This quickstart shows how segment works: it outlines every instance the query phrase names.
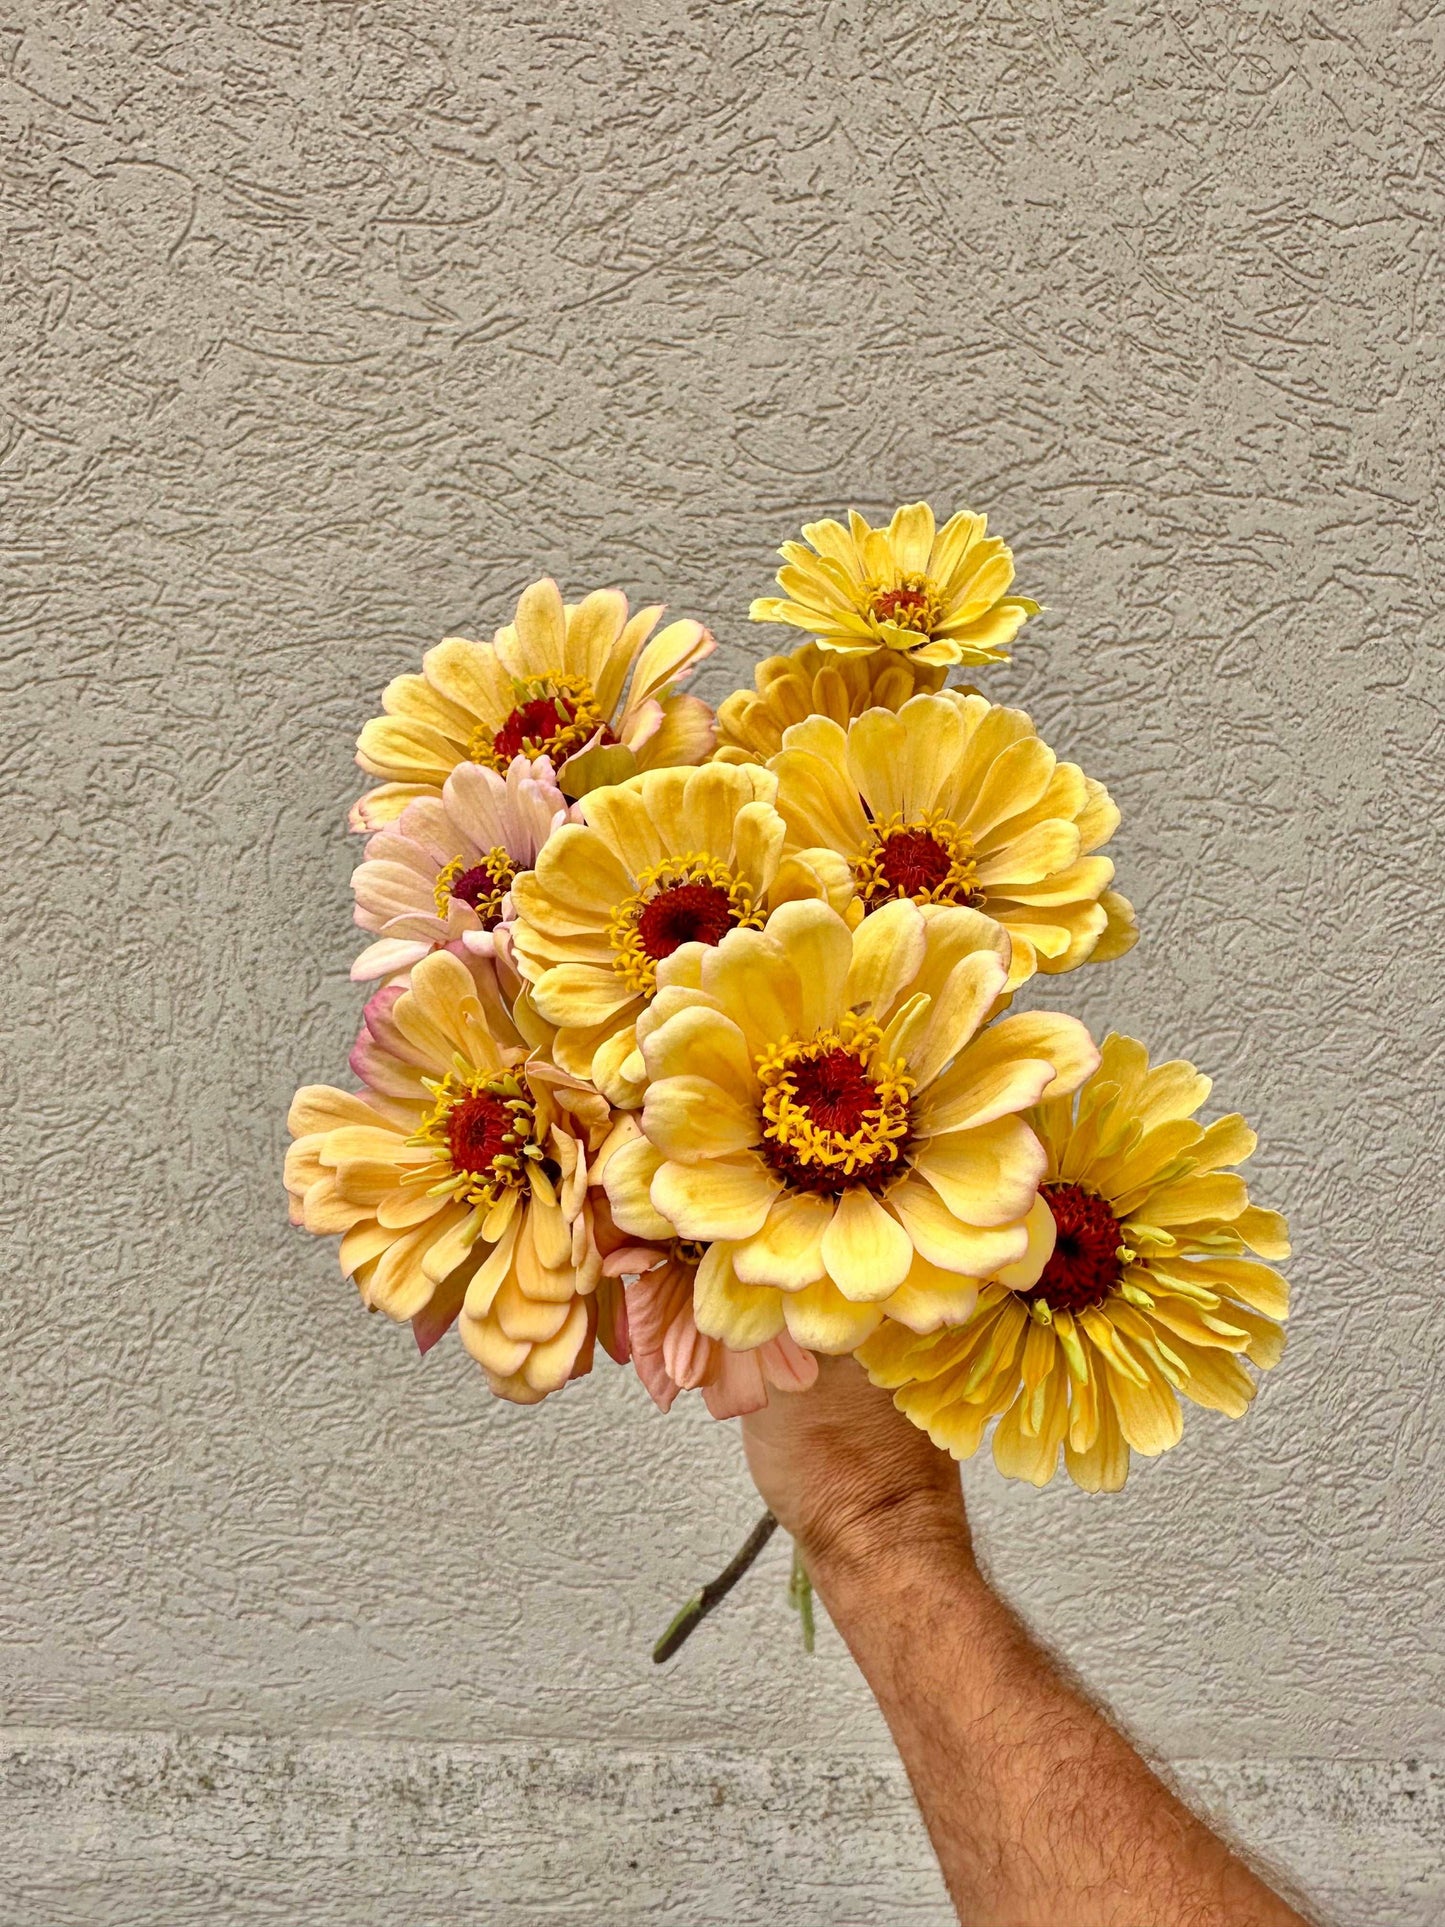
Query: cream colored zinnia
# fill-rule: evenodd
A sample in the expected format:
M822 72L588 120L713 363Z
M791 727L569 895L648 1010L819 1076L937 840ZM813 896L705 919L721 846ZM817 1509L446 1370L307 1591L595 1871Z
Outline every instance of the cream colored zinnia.
M874 1381L895 1391L895 1404L957 1458L974 1453L992 1420L994 1459L1004 1473L1043 1486L1054 1476L1060 1453L1074 1482L1091 1491L1119 1489L1127 1478L1131 1450L1151 1457L1178 1443L1182 1429L1181 1397L1234 1418L1244 1414L1257 1389L1242 1360L1268 1369L1283 1353L1287 1282L1264 1260L1284 1258L1290 1250L1283 1218L1251 1204L1243 1178L1227 1170L1252 1154L1256 1134L1235 1114L1204 1127L1193 1120L1211 1085L1190 1063L1175 1060L1152 1067L1142 1044L1111 1035L1094 1076L1070 1099L1047 1100L1029 1115L1048 1158L1038 1209L1049 1257L1041 1273L1002 1276L985 1287L969 1322L924 1337L885 1327L858 1354Z
M603 1272L594 1234L589 1165L604 1153L614 1120L605 1098L529 1052L489 961L438 951L415 964L409 988L389 987L372 997L350 1064L366 1088L358 1093L322 1086L304 1087L292 1101L285 1178L294 1222L319 1235L341 1234L340 1263L370 1309L412 1321L425 1344L459 1316L461 1337L499 1396L534 1403L589 1367L598 1320L596 1293Z
M898 711L870 710L844 727L821 716L792 726L769 766L778 776L777 808L787 825L790 853L824 846L846 860L863 914L903 896L921 904L964 904L981 910L1005 926L1013 943L1010 990L1038 970L1051 974L1120 955L1137 940L1134 910L1111 888L1113 861L1097 852L1116 829L1120 816L1105 787L1054 756L1023 711L990 704L981 696L947 692L913 697Z
M777 778L759 767L714 765L654 771L588 794L578 806L584 822L565 824L548 839L532 872L518 878L511 889L518 919L511 929L514 952L538 1012L556 1029L556 1061L577 1076L590 1077L618 1104L634 1106L641 1101L642 1061L636 1054L635 1023L653 996L658 965L685 944L715 945L731 928L760 925L772 904L785 897L822 895L830 882L842 901L850 889L842 864L828 854L783 862L784 825L773 806Z
M986 536L986 517L961 510L938 529L928 503L900 506L886 528L873 528L860 513L851 510L847 527L828 519L804 526L805 543L785 542L777 580L784 596L754 600L749 613L754 620L787 624L807 631L825 648L842 652L871 651L881 646L929 665L977 664L1008 660L1008 646L1039 605L1028 598L1007 595L1015 574L1012 552L999 538Z
M867 653L841 655L810 642L788 655L769 656L754 667L755 690L740 690L720 704L717 714L718 745L716 761L765 764L782 746L783 734L790 726L820 714L843 726L872 707L898 710L913 694L934 692L943 686L947 670L883 648Z
M375 829L395 818L416 796L439 793L453 767L469 760L504 773L517 755L548 758L569 797L644 769L702 762L714 747L713 715L707 703L673 688L715 647L710 633L695 621L675 621L653 635L662 608L647 606L629 618L627 599L617 590L596 590L576 604L564 604L557 583L546 577L522 593L513 622L498 630L491 644L449 637L425 654L422 673L398 676L383 693L384 714L366 723L358 741L356 762L385 782L360 800L352 812L353 829Z
M951 907L926 918L912 902L896 902L853 929L826 903L798 901L775 910L763 929L734 929L713 949L692 949L660 967L658 995L637 1028L649 1081L642 1118L645 1138L617 1149L602 1174L616 1225L649 1241L669 1235L708 1245L696 1278L694 1309L698 1331L745 1350L784 1333L812 1351L848 1353L888 1317L920 1333L968 1315L980 1280L1027 1258L1029 1220L1045 1152L1020 1113L1043 1095L1071 1091L1097 1063L1097 1049L1077 1019L1045 1013L1014 1016L980 1030L1007 978L1009 939L998 924L972 910Z

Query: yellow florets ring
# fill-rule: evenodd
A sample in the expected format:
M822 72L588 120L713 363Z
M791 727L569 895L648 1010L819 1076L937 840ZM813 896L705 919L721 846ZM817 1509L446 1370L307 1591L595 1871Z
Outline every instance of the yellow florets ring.
M872 583L866 591L867 611L876 627L906 630L922 636L931 636L942 615L941 599L931 578L922 573L900 573L895 580Z
M457 856L439 872L434 885L434 897L438 917L447 917L451 900L455 898L470 905L476 912L484 929L492 931L501 920L507 893L519 868L505 849L494 845L477 863L470 863L465 856Z
M564 675L513 681L514 708L495 729L485 722L477 725L468 743L467 759L505 774L515 756L548 757L556 767L595 736L603 744L611 745L617 742L590 684L585 679Z
M755 1068L761 1089L762 1154L793 1189L833 1195L859 1184L878 1190L905 1172L904 1151L911 1129L910 1097L915 1083L902 1064L881 1058L882 1032L878 1025L845 1015L837 1027L820 1031L808 1039L788 1039L758 1057Z
M437 1161L410 1174L417 1182L429 1178L428 1193L479 1206L493 1206L506 1190L522 1189L528 1182L528 1164L540 1164L544 1156L534 1102L515 1074L487 1075L459 1061L441 1080L421 1080L435 1100L434 1108L407 1142L410 1146L433 1150Z
M733 927L760 927L764 919L747 886L720 861L696 852L669 858L638 873L636 890L614 912L607 931L613 954L613 966L631 991L649 996L655 987L657 964L685 943L698 941L714 946Z
M910 818L898 812L873 822L871 844L855 858L852 867L855 884L867 910L874 910L886 902L905 897L920 903L981 904L977 857L969 836L941 811L931 810Z

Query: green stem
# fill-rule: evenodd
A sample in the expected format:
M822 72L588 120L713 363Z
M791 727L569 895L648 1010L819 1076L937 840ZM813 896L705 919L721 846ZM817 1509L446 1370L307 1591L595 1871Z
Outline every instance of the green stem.
M768 1510L759 1520L742 1546L725 1568L681 1608L653 1650L653 1663L662 1664L673 1656L707 1615L724 1599L757 1559L777 1528L777 1518Z
M788 1594L789 1604L799 1613L804 1650L809 1656L815 1651L815 1626L812 1584L800 1551L795 1542Z

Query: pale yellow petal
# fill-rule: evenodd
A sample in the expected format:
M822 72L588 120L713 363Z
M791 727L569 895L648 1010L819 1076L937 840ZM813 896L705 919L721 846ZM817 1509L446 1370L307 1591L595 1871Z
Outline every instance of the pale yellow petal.
M606 1161L603 1172L603 1181L615 1223L623 1231L643 1239L664 1240L673 1236L672 1227L651 1202L651 1185L663 1158L645 1137L639 1137L616 1150Z
M673 1075L651 1083L645 1094L643 1120L645 1132L664 1157L688 1164L745 1150L760 1141L760 1127L756 1109L705 1076Z
M905 898L888 904L863 919L853 935L851 961L842 997L843 1005L870 1020L892 1010L920 972L925 952L925 923L917 906Z
M962 1221L951 1212L940 1195L920 1178L913 1175L888 1193L889 1208L899 1217L919 1253L938 1267L977 1279L992 1277L1004 1267L1023 1258L1028 1248L1028 1235L1021 1212L1016 1223L985 1227Z
M782 1185L755 1154L745 1153L692 1166L665 1160L653 1178L651 1201L682 1238L704 1241L745 1239L760 1230Z
M977 1128L926 1141L914 1152L914 1167L931 1184L954 1215L973 1226L1000 1226L1024 1219L1046 1170L1045 1154L1036 1136L1022 1120L1011 1116Z
M861 1184L844 1191L822 1239L821 1253L827 1272L844 1296L857 1303L875 1303L891 1295L906 1279L914 1257L912 1241L900 1222Z
M737 1277L744 1282L793 1291L823 1276L822 1239L834 1216L833 1201L816 1195L783 1193L774 1201L762 1229L752 1238L735 1246L731 1257Z
M783 1293L740 1281L734 1271L731 1245L717 1242L710 1247L699 1266L694 1285L694 1316L699 1331L740 1351L750 1350L777 1337L784 1330Z
M875 1304L855 1304L845 1297L825 1278L796 1292L778 1296L789 1333L796 1342L811 1351L831 1355L849 1354L876 1329L883 1319L881 1309Z

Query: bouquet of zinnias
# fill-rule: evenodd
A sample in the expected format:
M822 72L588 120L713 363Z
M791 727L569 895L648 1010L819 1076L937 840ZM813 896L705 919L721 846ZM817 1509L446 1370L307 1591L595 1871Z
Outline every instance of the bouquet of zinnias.
M1103 853L1120 815L1103 784L1055 756L1024 713L945 682L951 669L999 662L1037 604L1012 594L1013 556L977 516L911 505L882 527L822 520L782 548L781 598L755 601L750 614L809 636L714 711L680 686L714 645L706 629L600 589L569 605L551 579L534 583L490 643L448 638L390 685L359 739L357 762L378 781L352 812L368 839L353 881L356 922L372 936L351 976L374 985L350 1060L360 1091L308 1085L292 1103L286 1178L295 1222L340 1239L340 1262L368 1308L411 1323L423 1351L454 1326L497 1395L534 1404L592 1369L596 1345L635 1370L660 1409L696 1388L715 1417L739 1416L814 1380L817 1354L853 1354L912 1420L958 1458L975 1452L989 1426L1000 1471L1042 1486L1059 1463L1087 1490L1122 1487L1132 1451L1155 1456L1181 1437L1181 1397L1237 1418L1283 1347L1285 1226L1234 1173L1256 1142L1241 1116L1197 1123L1209 1079L1116 1034L1099 1046L1076 1018L1023 1008L1031 978L1117 959L1138 934Z

